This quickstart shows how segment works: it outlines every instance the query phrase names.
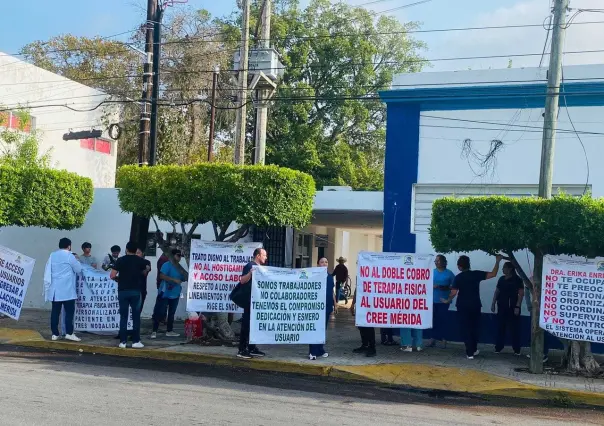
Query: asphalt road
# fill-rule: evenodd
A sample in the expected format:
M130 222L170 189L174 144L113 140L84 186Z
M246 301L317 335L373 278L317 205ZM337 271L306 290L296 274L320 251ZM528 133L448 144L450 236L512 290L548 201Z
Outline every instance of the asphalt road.
M365 385L353 385L330 381L247 371L236 371L165 362L36 351L22 351L18 348L2 346L0 350L0 381L1 407L0 424L13 425L154 425L170 426L185 425L355 425L513 425L571 425L604 424L604 413L599 411L550 408L523 405L501 407L491 403L446 396L438 398Z

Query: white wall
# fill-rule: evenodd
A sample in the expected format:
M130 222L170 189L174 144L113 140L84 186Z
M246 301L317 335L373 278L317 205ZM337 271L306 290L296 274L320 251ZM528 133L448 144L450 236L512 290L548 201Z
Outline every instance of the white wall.
M101 262L103 258L109 251L110 247L116 244L122 248L122 254L125 254L125 246L129 238L131 221L131 215L122 212L119 207L116 189L96 189L93 204L87 215L86 220L82 228L72 231L59 231L42 228L26 228L12 227L0 229L0 244L36 259L36 263L25 301L25 307L50 309L50 303L45 303L43 295L43 274L45 265L50 253L58 248L59 238L66 237L72 240L72 251L81 253L80 247L83 242L89 242L93 245L92 253ZM143 312L143 316L151 316L157 294L156 283L157 273L156 269L157 257L148 257L152 265L152 270L148 277L148 293ZM213 229L207 224L195 233L200 232L202 239L214 240ZM181 299L176 316L182 317L185 313L185 299ZM172 232L170 224L160 223L161 230L165 232ZM154 224L150 229L154 230Z
M117 155L117 143L112 141L111 154L106 154L82 148L79 141L63 141L62 136L70 130L77 131L96 129L103 130L103 114L110 116L112 122L118 120L117 105L102 106L93 111L85 112L73 111L61 105L66 105L79 110L91 109L107 98L106 94L29 64L16 58L0 53L0 107L16 109L29 106L31 114L35 119L36 130L42 133L41 148L44 152L51 149L53 167L67 170L92 179L94 186L99 188L114 187ZM103 136L110 141L105 132Z
M420 137L418 183L443 184L482 184L487 195L489 184L538 184L541 149L541 129L543 125L542 109L499 109L495 110L483 110L423 112L420 124ZM586 158L578 138L572 133L558 133L555 155L554 185L585 185L587 180ZM604 146L601 135L581 135L586 150L590 168L589 181L595 197L604 196L604 168L599 166L599 159L604 158ZM604 133L604 107L570 107L568 111L578 131ZM497 154L493 167L481 176L485 170L476 160L468 159L463 152L463 140L470 138L473 142L473 150L481 157L489 151L491 139L499 139L505 144ZM473 269L492 270L494 259L480 252L470 254ZM482 287L483 312L489 310L496 282L493 278ZM417 253L434 253L427 233L417 233L416 249ZM572 129L565 107L560 109L558 129ZM516 254L526 271L532 272L532 257L525 252ZM457 254L448 254L450 269L456 272ZM497 125L447 120L451 119L492 122ZM489 71L481 71L488 81L497 81L488 76ZM508 124L535 127L528 129L509 126ZM435 78L431 76L430 82L447 81ZM446 128L428 126L446 126ZM480 130L471 128L491 129Z

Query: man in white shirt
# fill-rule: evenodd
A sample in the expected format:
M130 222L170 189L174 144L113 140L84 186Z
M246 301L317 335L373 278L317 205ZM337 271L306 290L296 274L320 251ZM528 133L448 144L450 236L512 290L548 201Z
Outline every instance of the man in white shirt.
M74 334L74 323L75 305L77 297L76 288L76 275L82 272L82 267L76 256L71 251L71 241L67 238L62 238L59 242L59 249L51 254L45 268L44 279L44 291L45 301L52 301L51 321L52 341L60 340L59 323L62 307L65 311L66 340L79 342L81 339Z

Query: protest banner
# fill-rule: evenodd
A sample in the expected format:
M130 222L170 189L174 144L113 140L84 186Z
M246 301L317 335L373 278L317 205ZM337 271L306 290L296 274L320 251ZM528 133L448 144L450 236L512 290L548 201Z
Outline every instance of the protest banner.
M604 343L604 259L586 260L573 260L550 256L544 256L540 317L540 327L557 337L572 340Z
M360 327L403 328L427 329L432 327L433 305L433 291L431 263L433 256L412 254L386 253L360 252L358 256L356 313L355 318L356 325Z
M327 268L323 267L300 269L292 269L256 266L252 275L250 344L325 344Z
M99 334L118 331L120 323L118 292L118 283L110 278L110 272L100 271L88 266L83 265L82 274L77 276L76 287L77 297L74 321L74 329L78 331L85 331ZM129 312L128 330L133 330L132 315L131 308Z
M18 321L35 263L34 259L12 250L6 247L0 246L0 313L4 314Z
M237 243L211 242L194 239L191 243L191 247L189 267L189 284L187 294L187 312L219 312L240 313L244 312L228 298L231 292L238 283L244 266L253 259L253 253L256 248L262 247L262 243Z

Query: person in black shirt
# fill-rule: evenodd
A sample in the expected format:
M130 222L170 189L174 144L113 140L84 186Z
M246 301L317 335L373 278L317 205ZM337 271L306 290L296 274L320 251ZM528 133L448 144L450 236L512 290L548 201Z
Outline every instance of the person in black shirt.
M251 319L251 291L253 267L259 265L265 265L267 258L267 251L261 248L256 248L253 254L253 260L244 267L240 279L240 284L246 287L248 296L248 300L246 304L242 318L238 356L239 358L250 359L253 357L262 357L266 355L254 345L249 344L250 325Z
M495 353L500 353L504 348L507 328L511 329L512 339L512 345L515 355L520 355L521 350L520 339L520 321L521 305L524 295L524 285L522 279L517 275L514 267L511 262L506 262L502 268L504 276L499 279L492 302L491 311L495 313L497 308L498 333L495 348Z
M120 278L117 280L118 286L118 296L120 316L120 348L126 348L127 338L128 333L127 328L129 309L132 308L133 325L132 336L133 348L143 348L144 346L140 340L140 311L141 293L140 288L141 276L150 269L145 260L136 255L137 247L135 242L129 242L126 247L126 255L118 259L114 264L110 275L111 279Z
M144 252L139 248L136 253L138 257L142 258L147 266L146 270L145 270L141 276L140 281L141 300L140 309L141 313L142 313L147 294L147 279L148 275L151 270L151 262L144 258Z
M467 358L472 359L480 353L477 347L480 331L480 322L482 305L480 295L480 282L493 278L497 276L502 256L497 255L495 264L491 272L479 271L470 270L470 260L468 256L460 256L457 263L460 273L455 277L450 295L447 299L441 299L442 302L450 304L453 299L457 296L456 306L460 322L461 330L464 340Z

